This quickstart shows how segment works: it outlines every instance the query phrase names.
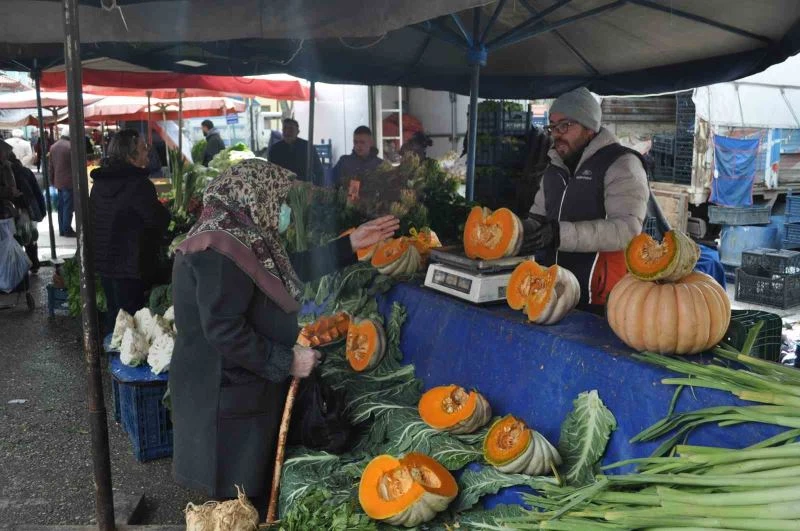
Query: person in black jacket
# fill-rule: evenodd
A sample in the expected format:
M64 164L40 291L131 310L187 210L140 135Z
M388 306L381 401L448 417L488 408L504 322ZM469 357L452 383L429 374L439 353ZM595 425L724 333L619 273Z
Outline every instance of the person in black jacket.
M206 146L204 152L202 165L207 166L214 157L216 155L220 152L225 149L225 144L221 137L219 130L215 128L213 122L209 120L205 120L201 123L201 127L206 140Z
M170 215L167 209L159 202L154 184L149 180L148 151L144 138L135 130L127 129L119 132L111 139L108 148L108 156L100 167L92 172L93 185L90 197L91 218L94 241L94 257L96 271L101 280L106 295L108 308L107 324L112 327L120 308L132 314L145 305L144 293L149 287L156 269L158 246L169 224Z
M38 240L39 234L35 224L45 219L46 213L45 199L32 171L21 163L12 152L9 159L16 182L16 186L22 195L18 207L26 212L30 220L31 225L30 240L22 242L25 248L26 253L32 264L31 273L36 274L39 270L41 265L38 255Z

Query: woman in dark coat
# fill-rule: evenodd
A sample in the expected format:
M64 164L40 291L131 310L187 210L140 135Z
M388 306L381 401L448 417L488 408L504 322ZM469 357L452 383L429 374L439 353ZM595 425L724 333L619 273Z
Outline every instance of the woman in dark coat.
M232 167L211 182L204 195L204 209L200 219L177 250L173 273L173 297L177 334L170 370L174 438L173 471L177 482L217 499L237 496L235 485L241 486L263 512L272 473L280 419L290 377L307 377L319 361L319 352L296 345L301 278L305 282L356 262L355 251L392 236L400 222L390 215L362 225L348 237L338 239L325 246L289 256L281 244L278 231L280 209L292 184L293 173L262 159L249 159Z
M170 212L159 202L154 184L149 179L147 145L137 130L126 129L119 132L112 137L108 149L108 156L101 167L92 171L93 184L90 197L91 220L94 239L94 256L96 272L100 277L107 299L108 310L106 327L111 330L120 308L132 314L145 305L144 294L151 286L157 265L157 250L170 222Z

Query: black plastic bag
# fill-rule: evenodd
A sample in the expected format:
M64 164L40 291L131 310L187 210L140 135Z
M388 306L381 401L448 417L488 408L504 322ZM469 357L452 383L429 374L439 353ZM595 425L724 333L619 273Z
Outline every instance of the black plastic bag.
M342 453L349 449L349 443L352 432L352 427L347 419L345 412L345 397L343 391L336 391L323 382L318 370L314 370L311 375L301 381L295 401L288 438L289 445L301 445L311 449L337 454Z

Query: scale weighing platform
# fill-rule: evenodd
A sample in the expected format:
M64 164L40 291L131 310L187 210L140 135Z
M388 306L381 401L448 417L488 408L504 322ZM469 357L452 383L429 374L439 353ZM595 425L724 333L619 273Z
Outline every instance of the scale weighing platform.
M525 256L504 258L496 260L474 260L466 257L462 247L449 247L431 250L430 260L424 285L430 288L467 301L478 304L497 302L505 300L507 287L513 270L522 262L530 258Z

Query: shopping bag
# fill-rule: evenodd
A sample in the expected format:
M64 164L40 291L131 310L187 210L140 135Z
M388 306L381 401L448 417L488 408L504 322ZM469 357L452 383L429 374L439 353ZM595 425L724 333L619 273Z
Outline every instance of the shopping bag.
M22 282L31 266L31 263L24 250L14 237L15 231L15 224L13 219L0 220L0 265L0 291L7 293L11 292Z

